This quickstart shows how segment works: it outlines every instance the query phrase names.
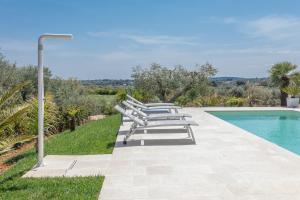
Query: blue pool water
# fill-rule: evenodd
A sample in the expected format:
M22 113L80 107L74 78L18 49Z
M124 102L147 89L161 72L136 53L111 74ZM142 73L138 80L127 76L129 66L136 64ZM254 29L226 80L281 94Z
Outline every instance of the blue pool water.
M295 153L300 155L300 112L292 111L214 111L210 112L207 112L217 117L237 126L250 132L258 136L270 141Z

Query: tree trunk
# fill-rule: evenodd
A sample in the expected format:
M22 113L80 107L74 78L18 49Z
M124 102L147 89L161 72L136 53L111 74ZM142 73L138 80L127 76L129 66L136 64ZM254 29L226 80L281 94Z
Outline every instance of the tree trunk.
M282 77L282 80L283 84L281 86L280 90L281 94L280 95L281 105L282 107L286 107L287 106L287 102L286 99L288 96L288 94L282 91L282 89L289 86L289 78L287 77Z
M37 155L38 153L38 137L36 137L34 147L35 145L35 151Z
M75 117L72 117L70 121L70 131L75 131L76 126L76 122Z
M288 96L288 94L282 91L281 92L281 97L280 95L281 105L282 107L286 107L287 106L287 102L286 99Z

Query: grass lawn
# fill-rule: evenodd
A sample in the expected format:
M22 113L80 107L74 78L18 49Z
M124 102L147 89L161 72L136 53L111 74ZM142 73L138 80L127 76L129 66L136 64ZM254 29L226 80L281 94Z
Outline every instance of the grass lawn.
M72 154L76 155L95 154L111 154L113 149L116 138L116 135L120 125L120 115L113 115L115 116L107 117L100 121L94 121L79 127L77 127L75 132L66 131L62 134L57 135L46 142L46 149L45 151L47 155L68 155Z
M16 163L13 167L0 176L0 199L81 199L97 199L104 179L104 177L86 177L64 178L21 178L21 176L34 166L37 161L35 151L32 149L7 161L9 163ZM73 132L66 131L53 137L46 141L46 154L95 154L110 153L112 152L117 133L120 123L120 115L113 115L102 120L91 122L79 127Z

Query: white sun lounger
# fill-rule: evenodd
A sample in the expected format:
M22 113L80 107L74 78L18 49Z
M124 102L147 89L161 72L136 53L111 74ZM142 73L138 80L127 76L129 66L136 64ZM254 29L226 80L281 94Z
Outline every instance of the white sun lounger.
M172 106L175 104L171 103L146 103L146 104L139 101L133 97L127 94L127 96L126 94L127 98L136 103L147 107L151 107L162 106Z
M192 133L192 130L190 126L195 126L199 125L197 123L193 121L179 120L172 120L152 121L148 121L140 119L139 118L128 113L122 108L120 106L116 105L114 108L125 116L129 118L133 121L133 123L128 133L125 137L123 141L124 144L126 144L128 139L132 135L138 130L144 130L144 131L148 129L160 127L183 127L186 129L189 136L190 137ZM175 128L171 128L169 129L173 129Z
M162 111L167 112L165 111L171 112L173 110L176 112L174 113L178 113L178 109L182 109L181 108L180 106L173 106L175 105L167 106L161 106L149 107L139 104L136 103L132 101L128 100L125 102L127 102L133 106L139 109L143 109L142 110L147 112L156 111Z
M122 104L127 108L132 110L133 111L133 115L138 115L140 119L141 118L147 120L165 120L180 119L184 120L186 116L187 117L192 117L192 116L188 114L176 113L170 113L152 114L148 114L140 110L133 106L129 103L125 101L123 101Z

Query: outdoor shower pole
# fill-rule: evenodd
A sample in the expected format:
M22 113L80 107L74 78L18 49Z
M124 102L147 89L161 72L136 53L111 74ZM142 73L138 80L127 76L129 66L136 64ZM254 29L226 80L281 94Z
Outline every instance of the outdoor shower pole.
M38 146L37 144L38 152L38 160L37 167L41 167L44 166L43 160L44 154L44 85L43 64L43 41L46 39L72 39L72 35L70 34L44 34L39 37L38 42Z

